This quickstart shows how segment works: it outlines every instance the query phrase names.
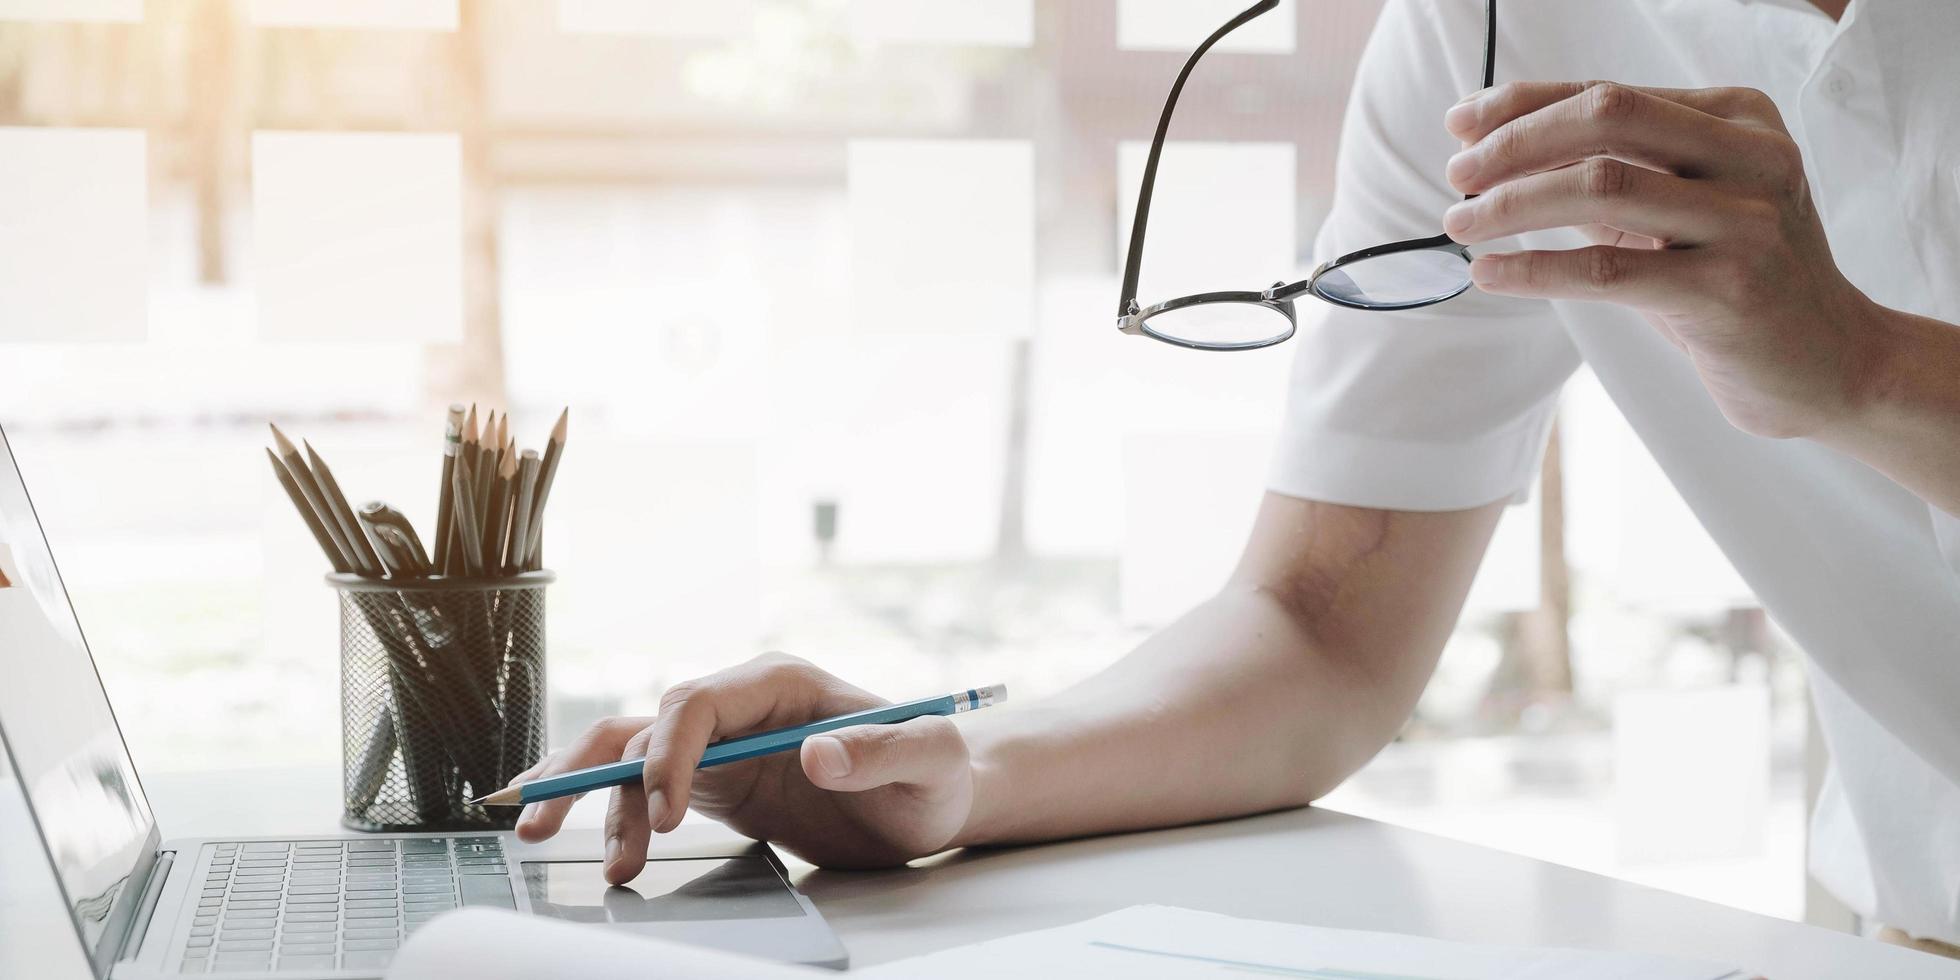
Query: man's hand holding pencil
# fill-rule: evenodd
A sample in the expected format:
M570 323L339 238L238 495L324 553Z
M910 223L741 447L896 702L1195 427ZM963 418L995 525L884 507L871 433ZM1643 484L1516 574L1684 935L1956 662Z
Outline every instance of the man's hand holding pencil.
M959 844L975 805L975 779L964 738L950 717L930 714L900 723L843 728L803 739L800 749L697 770L711 743L882 706L889 703L796 657L771 654L668 690L655 717L613 717L594 724L574 744L512 780L512 785L615 761L645 757L646 779L613 788L605 823L605 878L612 883L630 882L642 871L651 833L673 831L690 806L753 838L774 842L809 861L828 867L887 867ZM515 829L522 839L539 842L558 832L577 797L565 797L527 805Z

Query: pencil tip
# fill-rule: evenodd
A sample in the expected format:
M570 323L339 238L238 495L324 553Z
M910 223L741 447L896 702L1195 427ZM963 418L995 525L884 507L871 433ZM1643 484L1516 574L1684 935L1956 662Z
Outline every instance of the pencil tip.
M568 428L569 407L567 406L562 412L553 429L551 438L560 442L564 442Z
M280 455L285 456L292 456L297 455L297 450L283 432L274 424L268 423Z

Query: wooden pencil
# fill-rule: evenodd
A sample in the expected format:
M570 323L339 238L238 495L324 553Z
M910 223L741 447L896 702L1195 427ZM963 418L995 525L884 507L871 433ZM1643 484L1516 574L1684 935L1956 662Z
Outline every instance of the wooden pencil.
M483 557L486 568L492 575L500 574L504 564L503 558L510 514L511 494L517 463L516 455L499 452L504 460L503 469L494 477L485 532Z
M378 577L386 576L387 569L368 537L366 530L351 508L326 462L309 442L303 442L310 466L325 498L354 546L357 563L364 573Z
M279 481L302 519L336 572L347 573L353 570L329 535L319 516L305 498L301 489L285 466L268 447L265 451Z
M487 533L490 515L490 496L493 489L497 473L497 452L502 445L496 441L496 414L493 410L486 417L473 469L475 514L477 523L479 558L484 561L486 570L490 568L487 546L481 536Z
M340 525L336 516L298 450L275 425L270 426L281 461L312 510L318 515L325 530L350 571L363 571L358 555Z
M470 479L471 466L476 458L479 440L476 407L473 403L465 417L463 432L458 449L458 460L451 488L451 548L441 570L444 575L458 575L464 571L465 564L461 553L463 549L458 539L461 534L460 516L456 514L454 506L456 498L454 491L459 486L466 490L470 498L474 500L474 487Z
M481 577L484 573L481 551L481 531L477 516L473 489L474 477L469 471L474 468L467 462L460 462L459 473L467 478L459 478L454 485L456 532L453 549L459 555L463 572L472 577Z
M513 525L506 568L507 573L523 572L528 559L529 532L541 457L535 450L524 450L520 456L513 513Z
M567 438L569 409L565 408L553 429L541 461L531 514L531 521L526 549L526 570L541 569L541 547L543 516Z
M440 571L447 563L452 527L453 496L451 486L454 478L455 462L461 443L464 408L460 403L453 403L448 408L442 449L443 455L436 527L435 550L432 558L435 569Z
M498 420L496 442L497 452L496 467L493 472L501 473L503 468L503 460L507 453L510 440L509 431L509 413L505 412Z

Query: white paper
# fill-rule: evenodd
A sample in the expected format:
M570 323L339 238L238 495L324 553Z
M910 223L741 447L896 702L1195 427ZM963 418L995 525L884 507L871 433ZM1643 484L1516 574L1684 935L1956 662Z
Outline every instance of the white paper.
M1542 949L1471 945L1397 934L1354 931L1250 920L1171 907L1139 906L1070 926L1024 934L884 965L861 973L868 978L929 977L939 980L998 977L1015 974L1067 977L1121 976L1129 980L1215 977L1238 980L1251 976L1288 977L1303 980L1568 980L1719 980L1740 975L1733 970L1669 957L1546 948Z
M928 976L938 980L1016 975L1068 977L1121 976L1129 980L1215 977L1238 980L1251 975L1317 980L1722 980L1743 975L1722 967L1664 956L1561 949L1471 945L1398 934L1344 930L1251 920L1170 907L1138 906L1074 925L1023 934L851 972L871 980ZM400 953L387 975L392 980L674 980L805 980L837 974L639 937L611 930L501 912L471 910L442 917L419 932Z
M617 930L491 910L467 910L440 917L418 932L393 960L386 976L392 980L707 980L797 980L836 975L833 971L817 970L628 934Z

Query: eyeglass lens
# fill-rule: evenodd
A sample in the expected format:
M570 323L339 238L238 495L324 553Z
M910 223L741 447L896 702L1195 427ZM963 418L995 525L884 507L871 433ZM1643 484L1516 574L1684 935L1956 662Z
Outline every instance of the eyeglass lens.
M1463 292L1470 284L1469 263L1459 252L1425 248L1384 254L1352 261L1327 270L1313 281L1312 290L1325 299L1355 307L1386 310L1416 307L1438 302Z
M1291 320L1278 310L1264 304L1244 302L1211 302L1162 311L1150 316L1143 325L1146 332L1177 342L1208 347L1232 347L1262 344L1288 335L1293 327Z

